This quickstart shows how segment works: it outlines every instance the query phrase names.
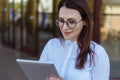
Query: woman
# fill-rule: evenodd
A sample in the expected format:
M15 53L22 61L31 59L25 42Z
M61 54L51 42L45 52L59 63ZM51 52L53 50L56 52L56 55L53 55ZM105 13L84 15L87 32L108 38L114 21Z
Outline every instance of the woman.
M49 40L44 49L41 56L39 61L42 62L53 63L55 66L60 76L60 78L59 78L55 76L51 76L48 80L89 80L109 80L109 74L110 68L108 55L107 54L103 47L93 41L92 40L92 22L90 10L86 0L61 0L58 7L58 18L56 21L57 26L59 27L60 33L59 37Z

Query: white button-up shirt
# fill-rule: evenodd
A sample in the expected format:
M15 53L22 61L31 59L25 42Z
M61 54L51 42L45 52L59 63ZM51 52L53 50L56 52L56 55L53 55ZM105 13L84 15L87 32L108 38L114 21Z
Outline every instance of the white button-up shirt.
M90 67L90 57L88 54L87 62L85 64L83 69L76 69L75 65L76 63L76 58L78 54L78 52L81 50L78 50L78 46L76 41L65 40L65 41L66 42L62 43L59 38L55 38L50 40L49 40L44 49L43 50L43 51L39 60L41 62L48 63L52 63L54 64L57 71L60 76L61 77L65 80L109 80L109 74L110 68L109 59L107 54L103 47L96 43L92 41L91 42L90 48L91 46L91 48L94 52L94 61Z

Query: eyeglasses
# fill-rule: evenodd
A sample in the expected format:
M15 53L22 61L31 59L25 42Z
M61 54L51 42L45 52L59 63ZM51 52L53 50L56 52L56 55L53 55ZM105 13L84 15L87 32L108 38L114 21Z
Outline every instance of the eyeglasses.
M67 26L67 27L71 29L75 28L78 23L82 21L82 19L77 22L75 21L77 20L70 19L72 20L69 19L68 21L64 21L64 19L57 19L56 21L56 25L59 27L63 27L65 22Z

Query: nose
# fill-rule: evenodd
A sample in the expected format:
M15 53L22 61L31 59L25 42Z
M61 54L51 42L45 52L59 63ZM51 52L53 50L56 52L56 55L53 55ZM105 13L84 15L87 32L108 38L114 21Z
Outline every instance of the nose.
M68 26L66 22L65 21L62 28L64 29L68 29Z

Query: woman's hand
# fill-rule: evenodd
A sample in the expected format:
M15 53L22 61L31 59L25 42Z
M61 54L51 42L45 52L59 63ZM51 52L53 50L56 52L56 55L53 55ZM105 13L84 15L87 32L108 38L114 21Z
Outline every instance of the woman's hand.
M60 77L58 77L52 74L48 77L47 78L46 80L64 80Z

